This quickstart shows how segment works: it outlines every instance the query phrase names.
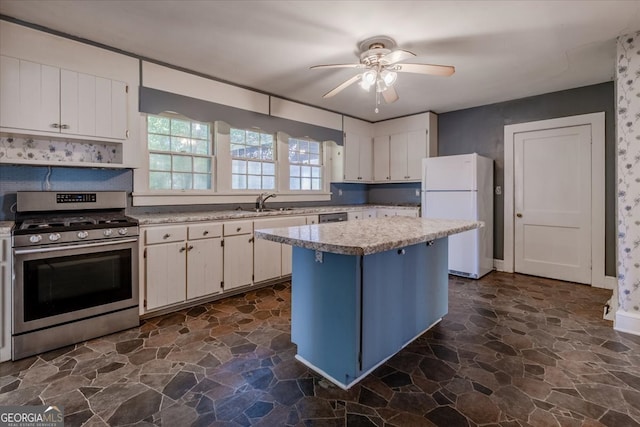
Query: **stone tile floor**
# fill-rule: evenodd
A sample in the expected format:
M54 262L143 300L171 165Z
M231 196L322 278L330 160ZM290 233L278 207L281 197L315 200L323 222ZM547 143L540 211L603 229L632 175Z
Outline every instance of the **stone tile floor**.
M290 341L290 284L276 285L144 321L140 327L19 361L0 363L0 405L52 404L65 406L65 426L160 426L477 426L640 426L640 337L614 332L611 322L602 319L603 306L612 292L570 283L532 277L494 272L479 281L450 277L450 313L438 324L349 391L342 391L294 360L295 347Z

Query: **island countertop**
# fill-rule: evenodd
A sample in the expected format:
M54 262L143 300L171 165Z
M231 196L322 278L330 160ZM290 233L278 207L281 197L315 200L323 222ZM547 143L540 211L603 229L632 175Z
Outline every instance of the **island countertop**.
M422 243L484 226L484 222L478 221L397 217L367 219L334 223L288 227L254 230L255 237L277 242L319 251L348 255L368 255Z

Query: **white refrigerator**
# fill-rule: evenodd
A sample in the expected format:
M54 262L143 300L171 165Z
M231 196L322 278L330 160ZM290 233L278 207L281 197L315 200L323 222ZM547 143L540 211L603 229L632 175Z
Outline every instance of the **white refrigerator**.
M463 219L484 221L485 227L449 236L449 273L457 275L477 279L493 270L493 160L474 153L470 154L429 158L423 160L422 189L422 217L428 218Z

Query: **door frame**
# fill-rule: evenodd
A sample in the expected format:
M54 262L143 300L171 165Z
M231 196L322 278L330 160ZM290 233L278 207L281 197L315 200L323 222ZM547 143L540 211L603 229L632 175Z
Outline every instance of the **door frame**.
M504 126L504 240L503 271L513 273L515 261L514 256L514 198L515 194L514 181L514 136L519 133L551 129L555 128L585 125L591 125L591 275L591 285L595 287L614 289L616 285L615 277L605 276L605 112L587 114L508 125Z

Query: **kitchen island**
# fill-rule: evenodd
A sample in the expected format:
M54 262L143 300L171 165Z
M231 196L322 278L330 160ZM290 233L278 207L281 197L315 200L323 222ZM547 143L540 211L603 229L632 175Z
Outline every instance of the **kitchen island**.
M293 245L292 302L291 338L297 346L297 359L343 389L348 389L439 321L448 311L448 263L447 236L483 226L482 222L394 217L325 224L255 230L255 237Z

